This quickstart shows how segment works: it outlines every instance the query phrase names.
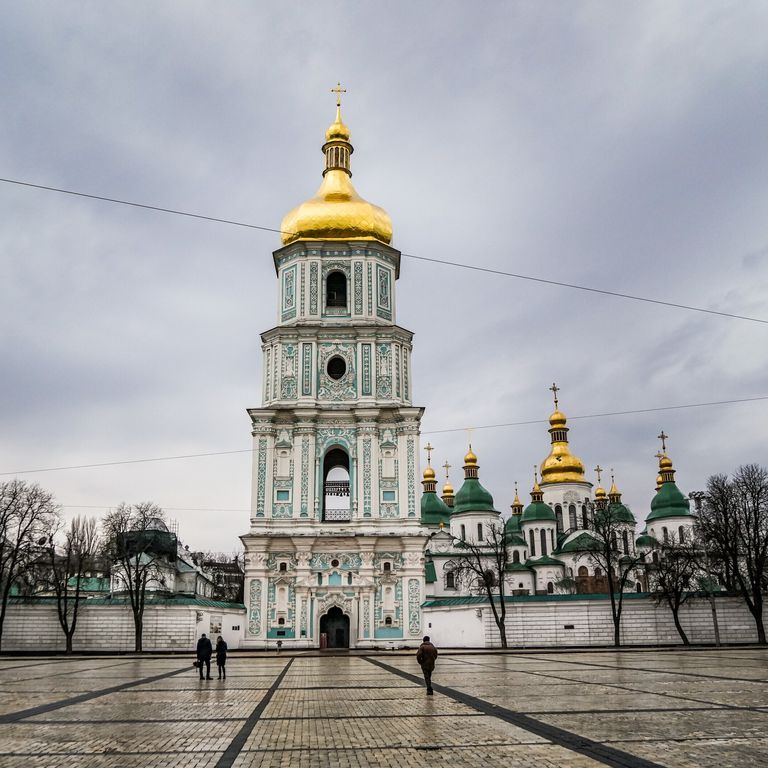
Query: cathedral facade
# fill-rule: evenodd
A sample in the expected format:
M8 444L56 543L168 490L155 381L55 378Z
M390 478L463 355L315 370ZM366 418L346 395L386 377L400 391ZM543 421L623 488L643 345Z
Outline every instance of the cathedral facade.
M370 647L390 642L415 642L421 635L421 604L424 598L424 552L427 534L421 523L418 483L419 425L424 410L411 404L411 371L412 333L396 324L396 290L401 254L391 246L392 226L386 211L361 199L351 184L350 156L353 150L338 101L335 120L325 133L323 181L315 197L299 205L284 218L281 228L283 246L273 253L278 289L278 325L262 334L263 368L263 406L249 409L253 441L252 497L249 532L241 537L245 548L245 602L247 613L243 647Z

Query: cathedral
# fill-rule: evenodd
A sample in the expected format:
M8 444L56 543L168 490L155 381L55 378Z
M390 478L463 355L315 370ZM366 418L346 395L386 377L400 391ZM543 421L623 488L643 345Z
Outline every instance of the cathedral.
M530 504L524 506L516 492L511 516L505 521L479 477L479 460L470 447L464 461L464 480L456 494L447 478L440 497L430 460L418 490L419 428L424 409L411 404L412 333L396 324L396 290L401 254L391 246L392 224L387 212L361 198L352 185L350 132L342 116L338 88L335 120L325 132L323 179L317 194L288 213L281 223L282 246L273 253L278 289L278 324L261 335L263 358L262 407L249 409L253 442L252 493L249 531L244 535L246 620L241 648L369 648L391 645L416 645L429 626L429 606L442 598L469 599L475 591L456 582L451 567L463 541L482 545L489 526L502 526L509 555L504 578L508 596L605 593L605 576L589 557L593 516L608 508L619 520L616 545L629 557L640 551L652 558L659 541L685 537L694 523L687 500L674 483L674 469L662 443L656 493L643 532L636 538L636 518L624 504L613 477L608 492L600 485L602 469L597 468L597 488L587 479L583 463L570 450L566 417L558 408L558 388L553 384L555 409L549 419L551 448L534 480ZM645 569L638 566L628 587L640 593L648 590Z

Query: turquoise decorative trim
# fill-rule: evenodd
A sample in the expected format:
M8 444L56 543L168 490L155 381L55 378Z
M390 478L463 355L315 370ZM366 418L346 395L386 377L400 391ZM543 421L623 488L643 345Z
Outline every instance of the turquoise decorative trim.
M409 435L407 441L407 471L408 493L408 517L416 517L415 492L415 440L413 436Z
M411 578L408 582L409 618L409 632L412 636L420 634L421 623L420 622L420 597L421 593L419 580L415 578Z
M281 320L285 321L296 317L296 297L297 265L295 264L283 270L282 291L282 307Z
M261 601L262 587L260 579L250 579L249 602L249 634L255 636L261 635Z
M308 342L302 342L302 396L311 396L312 392L312 343Z
M308 517L308 493L309 471L309 454L310 438L305 433L302 437L301 462L301 509L300 513L301 517Z
M318 314L318 264L314 262L310 264L310 276L309 299L309 310L311 315L315 315Z
M363 441L363 500L364 504L363 517L372 517L371 506L371 438L366 436Z
M360 262L355 262L354 267L354 313L361 316L363 312L363 264Z
M267 439L262 437L258 441L257 486L257 506L256 517L264 517L265 499L266 477L267 447Z
M372 373L371 369L372 347L371 343L364 343L361 345L362 371L361 396L368 396L372 395Z

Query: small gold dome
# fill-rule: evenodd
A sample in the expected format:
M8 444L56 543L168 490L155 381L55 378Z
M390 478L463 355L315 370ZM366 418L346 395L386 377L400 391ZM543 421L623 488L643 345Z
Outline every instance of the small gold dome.
M659 469L670 469L673 467L673 463L671 459L665 455L660 459L659 464Z
M566 425L566 418L564 414L559 410L555 410L549 418L549 422L551 427L556 428L560 428Z
M606 492L605 490L602 486L598 486L595 490L594 494L596 499L604 499L606 496Z
M663 480L661 474L658 474L656 480L656 491L660 490L661 487L663 483Z
M442 496L446 497L447 496L454 496L454 489L452 485L448 482L446 482L443 487L442 492Z
M471 445L468 452L465 456L464 461L466 466L468 465L473 466L477 464L477 457L472 450Z
M432 467L428 465L423 473L423 480L435 480L435 472Z
M282 242L286 245L298 240L375 240L389 245L392 238L392 222L386 211L360 197L351 182L350 156L354 150L350 142L350 131L341 118L340 109L337 105L336 119L326 131L326 141L323 146L326 162L322 183L315 196L296 207L283 218L280 229Z

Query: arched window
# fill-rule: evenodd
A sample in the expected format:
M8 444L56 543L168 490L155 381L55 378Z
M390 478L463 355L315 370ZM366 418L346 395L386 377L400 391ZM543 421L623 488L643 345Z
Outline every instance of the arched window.
M658 552L654 550L652 554L652 559L654 564L658 564L659 562L659 557Z
M547 545L546 530L541 528L540 534L541 550L541 554L546 557L547 554Z
M588 526L588 520L587 509L586 505L582 505L582 528L587 530Z
M345 274L339 271L335 271L328 274L326 281L326 308L347 308L347 279Z
M353 583L353 575L350 571L347 576L347 581L348 585L352 585Z
M685 540L685 530L683 526L680 526L678 530L679 534L679 542L684 544Z
M317 581L318 585L322 585L323 583L323 575L322 573L318 573L317 576Z
M483 527L481 523L477 523L477 537L479 542L483 541Z
M465 526L463 523L461 526L461 540L464 541L466 540L466 533Z
M284 572L287 571L287 563L283 562L280 562L279 566L279 570L280 572Z
M662 531L663 541L664 545L669 543L669 533L667 528L663 526Z
M640 582L636 582L636 591L637 593L641 593L642 591L642 585Z
M455 575L452 571L448 571L445 576L445 584L446 588L451 589L455 589Z
M629 555L629 539L627 530L623 530L622 535L623 551L625 555Z
M577 525L577 511L575 505L571 504L568 509L569 517L569 527L572 529L576 529Z
M594 574L596 578L598 578L602 577L602 569L596 566Z
M578 569L578 576L580 577L584 577L588 576L588 570L586 566L580 566Z
M323 460L323 521L346 522L351 521L350 470L350 461L347 452L338 446L328 451Z
M278 625L283 626L285 623L285 619L282 617L278 619Z
M547 593L549 594L553 594L554 592L554 588L553 581L552 583L551 581L547 583Z
M391 570L391 564L388 560L383 563L383 571L386 572L390 572Z
M614 551L618 551L618 542L617 533L616 531L612 531L611 536L611 544L612 548Z
M556 549L555 544L554 531L550 530L551 548L553 552Z
M514 550L513 555L513 563L520 563L520 554L518 550Z
M533 530L529 531L530 552L530 556L536 556L535 545L535 535Z
M392 624L392 619L389 615L385 618L385 622L384 622L386 626L391 626Z
M556 519L556 527L558 532L563 532L563 514L561 505L557 504L554 508Z

